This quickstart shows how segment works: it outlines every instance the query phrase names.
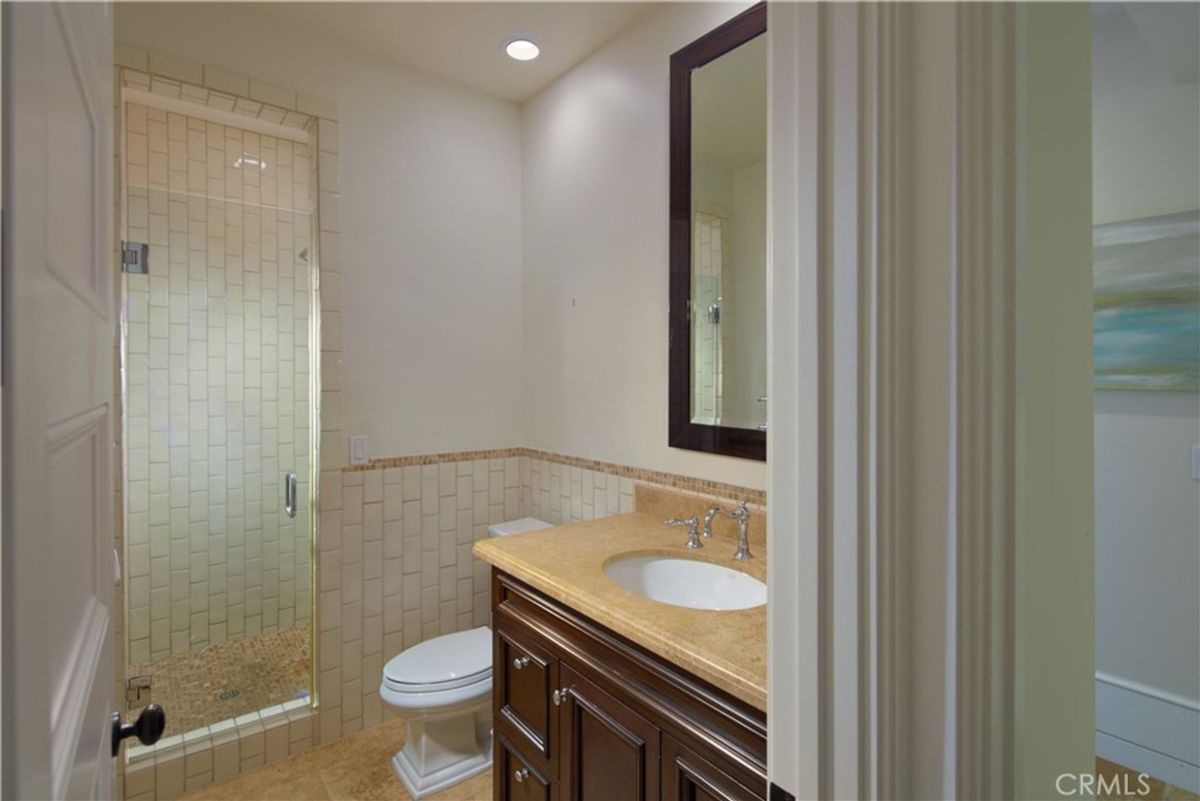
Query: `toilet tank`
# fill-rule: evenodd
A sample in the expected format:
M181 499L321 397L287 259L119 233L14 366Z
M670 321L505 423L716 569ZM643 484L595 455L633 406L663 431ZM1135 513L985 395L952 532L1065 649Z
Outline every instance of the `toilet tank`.
M552 527L549 523L533 517L526 517L518 519L490 525L488 529L489 535L493 537L499 537L517 535Z

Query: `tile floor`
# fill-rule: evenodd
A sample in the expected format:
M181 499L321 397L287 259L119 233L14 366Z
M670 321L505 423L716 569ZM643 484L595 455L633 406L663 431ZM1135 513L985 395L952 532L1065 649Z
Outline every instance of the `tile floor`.
M405 733L404 721L394 718L379 725L274 764L259 768L226 781L210 785L184 797L185 801L406 801L410 798L393 772L390 758L403 745ZM492 783L489 772L430 797L439 801L492 801Z
M184 801L408 801L409 797L392 771L390 757L404 744L404 721L396 719L272 765L259 768L230 780L212 785L184 797ZM1134 791L1133 795L1100 795L1098 801L1200 801L1200 796L1151 778L1149 795L1135 795L1138 789L1137 772L1097 757L1096 774L1108 777L1128 776L1122 783ZM432 797L438 801L492 801L492 775L485 774Z
M133 716L147 703L158 703L167 713L167 736L179 734L292 700L310 690L310 631L308 626L295 626L275 632L261 634L240 640L208 646L196 651L178 654L149 662L129 665L128 677L149 676L151 680L150 696L130 705L129 713Z

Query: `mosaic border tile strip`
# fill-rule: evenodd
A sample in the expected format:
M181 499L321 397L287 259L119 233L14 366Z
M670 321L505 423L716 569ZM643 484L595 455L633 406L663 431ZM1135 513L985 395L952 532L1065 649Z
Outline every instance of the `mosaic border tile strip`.
M347 473L372 471L377 470L481 460L512 458L529 455L528 450L523 448L502 448L496 449L447 452L373 458L366 464L354 464L346 465L341 469Z
M366 464L344 466L343 472L358 472L466 461L523 457L552 462L572 467L606 473L633 480L711 496L745 501L758 506L766 506L766 491L736 485L645 468L635 467L524 447L464 451L375 458Z

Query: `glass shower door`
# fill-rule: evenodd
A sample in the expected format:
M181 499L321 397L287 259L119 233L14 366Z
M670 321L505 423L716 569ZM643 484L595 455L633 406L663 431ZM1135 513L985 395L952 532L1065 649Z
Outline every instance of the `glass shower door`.
M311 693L312 322L314 303L311 261L311 157L308 143L254 132L129 101L124 108L124 217L126 242L148 244L146 270L123 275L124 492L126 569L127 714L153 701L166 709L170 736L301 697ZM288 473L296 476L293 509L285 510Z

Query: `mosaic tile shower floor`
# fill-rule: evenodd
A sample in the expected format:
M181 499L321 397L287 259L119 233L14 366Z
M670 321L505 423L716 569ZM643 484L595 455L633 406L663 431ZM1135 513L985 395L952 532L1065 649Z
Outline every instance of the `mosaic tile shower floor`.
M297 626L236 641L208 646L199 650L148 662L129 665L127 677L150 677L150 695L130 704L131 716L147 703L157 703L167 712L166 736L179 734L285 702L310 692L310 634L308 626Z

